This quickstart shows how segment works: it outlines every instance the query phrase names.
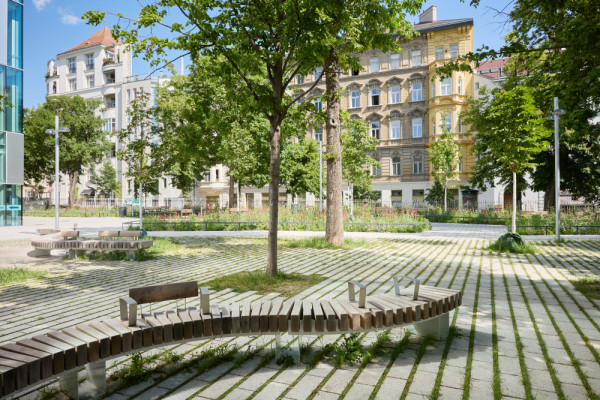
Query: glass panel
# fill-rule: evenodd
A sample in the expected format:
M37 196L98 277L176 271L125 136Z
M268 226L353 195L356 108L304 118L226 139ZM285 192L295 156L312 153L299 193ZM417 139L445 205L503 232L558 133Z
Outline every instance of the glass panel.
M375 73L379 72L379 58L377 57L373 57L369 59L371 60L370 61L371 73Z
M21 225L21 185L6 185L6 226L17 226Z
M16 3L12 1L8 1L8 36L7 57L8 65L17 68L22 69L22 36L23 38L22 29L22 5Z
M11 107L5 107L6 115L6 130L8 131L22 133L22 113L23 105L22 82L22 71L16 70L11 68L7 68L6 75L6 91L8 95L6 100L11 103Z
M5 185L0 184L0 226L5 226Z
M390 69L395 70L399 69L400 65L400 59L399 54L391 54L390 59Z
M5 134L4 132L0 132L0 182L5 182L6 176L6 143Z

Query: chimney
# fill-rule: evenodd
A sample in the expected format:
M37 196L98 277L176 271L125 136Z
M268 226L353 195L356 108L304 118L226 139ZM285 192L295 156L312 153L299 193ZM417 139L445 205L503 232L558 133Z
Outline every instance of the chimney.
M433 5L419 15L419 24L429 23L437 21L437 6Z

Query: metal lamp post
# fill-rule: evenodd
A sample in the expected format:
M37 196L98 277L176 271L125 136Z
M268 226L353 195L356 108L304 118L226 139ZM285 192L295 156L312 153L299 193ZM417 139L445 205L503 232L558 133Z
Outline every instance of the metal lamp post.
M47 134L55 134L55 229L59 230L59 216L60 188L59 165L59 133L66 133L70 132L70 129L66 127L59 128L59 116L55 114L55 129L48 129L44 132Z
M319 144L319 183L320 203L320 209L323 210L323 201L322 182L322 152L323 148L322 147L322 142L320 139Z
M556 240L560 241L560 173L559 150L559 122L560 116L565 114L565 110L559 108L558 101L558 97L554 97L554 110L551 114L550 119L554 121L554 136L555 158L555 216L556 214L555 222Z

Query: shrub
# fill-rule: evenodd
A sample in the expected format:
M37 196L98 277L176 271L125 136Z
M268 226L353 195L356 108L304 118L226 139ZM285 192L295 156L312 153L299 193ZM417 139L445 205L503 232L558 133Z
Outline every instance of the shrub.
M521 236L517 233L510 233L510 232L503 235L494 243L490 245L489 249L499 252L526 253L534 253L534 248L529 243L525 242Z

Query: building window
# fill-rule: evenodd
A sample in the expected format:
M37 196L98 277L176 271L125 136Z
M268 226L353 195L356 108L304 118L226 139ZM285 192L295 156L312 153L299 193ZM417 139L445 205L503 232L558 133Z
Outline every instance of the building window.
M413 118L412 121L412 137L415 138L421 138L422 136L422 118Z
M430 97L433 98L435 97L435 80L430 82L430 89L431 93Z
M450 54L450 58L454 58L458 57L458 44L452 44L449 46Z
M109 108L115 108L116 106L116 101L115 97L107 97L106 100L106 107Z
M420 82L415 82L411 84L411 100L414 101L421 101L422 99L422 83Z
M421 51L419 50L412 50L411 53L411 58L412 66L414 67L421 66Z
M0 93L4 95L6 101L13 106L4 108L3 112L0 111L0 127L2 122L6 123L4 130L15 132L22 132L23 104L23 72L17 69L0 67ZM6 86L2 86L1 84L4 83L3 79L6 79Z
M318 126L320 127L315 127L313 131L314 139L318 142L322 142L323 140L323 130L322 126Z
M75 73L76 71L76 59L74 58L69 58L68 61L68 67L69 73Z
M459 172L463 172L463 159L461 155L459 158Z
M458 81L458 94L462 95L463 93L463 83L462 78L459 78Z
M86 78L87 82L87 87L90 88L94 88L95 84L95 78L93 74L92 75L88 75Z
M302 84L304 83L304 79L303 75L298 74L296 77L297 83L298 84Z
M442 79L440 85L440 95L450 95L452 92L452 80L451 76L446 78Z
M315 98L314 101L315 108L317 112L323 111L322 110L322 103L321 98Z
M396 53L397 54L391 54L390 57L390 69L393 70L398 70L400 67L400 54Z
M432 120L432 135L435 135L436 133L436 121L435 116Z
M399 120L392 120L390 123L391 139L400 139L401 137L401 121Z
M379 72L379 57L371 57L370 61L369 59L371 66L371 73L374 74L374 73Z
M108 155L109 158L113 158L116 157L116 144L114 143L112 143Z
M55 82L53 82L52 86L52 90L53 94L56 94L57 92L57 83Z
M115 118L108 118L105 120L104 131L111 132L117 131L116 130L116 123Z
M479 90L479 83L477 83L479 82L475 83L475 90Z
M380 138L380 122L378 121L373 121L375 122L371 122L370 125L371 137L379 140Z
M23 67L22 62L23 26L22 21L23 6L13 1L8 1L7 36L7 61L9 66L20 69Z
M445 124L448 131L451 132L452 130L452 114L450 113L442 115L444 120L445 120Z
M420 156L417 156L413 157L413 174L422 174L423 172L423 166L422 157Z
M360 72L360 69L356 68L358 69L352 69L351 72L351 76L358 76Z
M391 86L390 89L390 103L393 104L399 104L400 102L401 90L400 86Z
M219 182L220 177L220 173L219 169L216 169L215 172L215 181L218 182Z
M128 180L128 191L131 191L132 189L132 180L130 180L132 179Z
M352 91L351 94L351 108L359 108L360 106L360 92L358 91Z
M77 89L76 83L76 79L70 79L69 82L69 90L72 91L76 91Z
M462 118L458 118L458 133L461 134L462 134Z
M94 68L94 59L93 54L87 54L86 57L86 69L89 70L93 70Z
M381 176L381 168L379 163L376 163L378 164L372 166L372 176Z
M370 100L371 106L379 106L380 104L380 89L378 88L372 88L370 91Z
M401 161L400 157L395 157L393 158L392 159L392 169L393 175L401 175Z
M436 47L435 50L435 60L443 60L444 58L444 47L442 46L440 47Z
M322 67L316 67L314 73L314 79L315 81L319 79L322 74Z
M166 190L167 186L167 178L163 178L163 186Z

